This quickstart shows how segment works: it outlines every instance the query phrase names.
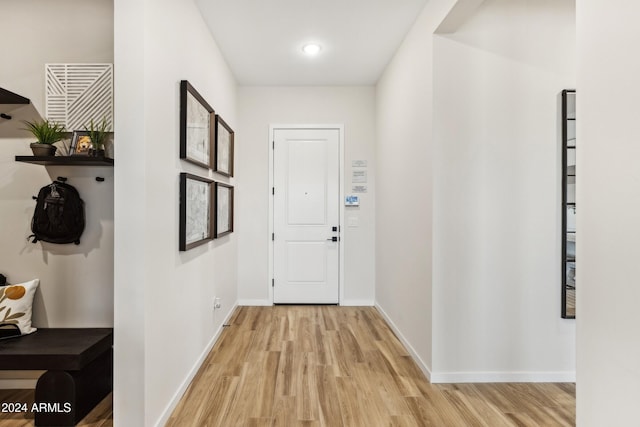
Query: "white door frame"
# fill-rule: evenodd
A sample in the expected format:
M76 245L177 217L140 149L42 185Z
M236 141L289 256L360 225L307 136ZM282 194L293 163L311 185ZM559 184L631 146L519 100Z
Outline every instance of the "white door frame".
M269 194L268 233L267 237L269 244L268 258L269 268L268 284L269 294L269 301L274 305L274 290L273 286L274 268L274 243L271 238L274 232L274 197L272 193L272 189L274 185L274 153L273 146L275 139L275 130L302 129L335 129L339 131L339 204L340 208L339 217L340 236L339 245L339 305L344 301L344 247L345 237L344 219L345 209L344 202L345 198L344 189L344 125L340 124L271 124L269 128L269 177L268 196Z

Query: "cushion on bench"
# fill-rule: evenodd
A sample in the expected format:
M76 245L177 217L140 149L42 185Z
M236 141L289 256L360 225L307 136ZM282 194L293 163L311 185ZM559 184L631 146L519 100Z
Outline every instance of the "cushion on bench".
M32 307L34 296L40 279L34 279L34 280L20 284L4 286L0 287L0 339L11 338L17 336L29 334L37 330L32 327Z

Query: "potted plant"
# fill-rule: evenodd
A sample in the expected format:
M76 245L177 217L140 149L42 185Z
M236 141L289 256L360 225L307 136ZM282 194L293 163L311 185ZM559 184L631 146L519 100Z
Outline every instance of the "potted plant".
M57 149L53 144L65 138L66 136L65 129L63 125L45 119L45 120L38 122L23 121L27 127L23 129L32 133L37 140L37 142L30 144L34 156L54 156Z
M92 148L89 154L95 156L100 157L104 156L104 144L106 141L109 133L107 120L104 117L99 124L95 123L93 119L90 120L89 127L85 126L85 130L87 132L92 144Z

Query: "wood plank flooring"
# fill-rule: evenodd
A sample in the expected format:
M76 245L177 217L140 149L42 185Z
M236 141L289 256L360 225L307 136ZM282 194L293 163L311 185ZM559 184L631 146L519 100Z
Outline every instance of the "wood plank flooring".
M109 394L83 419L76 425L79 427L113 427L112 402L112 394ZM0 411L0 427L30 427L34 426L34 414L30 412L8 413ZM34 401L34 389L26 389L24 390L0 390L0 404L12 402L16 403L26 403L30 409Z
M239 307L166 425L173 427L238 426L323 426L331 427L420 426L452 427L485 426L575 426L575 384L467 384L433 385L428 382L376 310L370 307L302 306ZM77 425L84 427L109 427L113 425L111 394ZM0 414L0 427L33 427L33 414ZM33 402L33 390L0 390L0 402Z
M469 384L431 385L375 309L370 307L306 306L277 306L272 307L239 307L172 415L167 425L172 427L203 426L346 426L363 427L386 426L575 426L575 384Z

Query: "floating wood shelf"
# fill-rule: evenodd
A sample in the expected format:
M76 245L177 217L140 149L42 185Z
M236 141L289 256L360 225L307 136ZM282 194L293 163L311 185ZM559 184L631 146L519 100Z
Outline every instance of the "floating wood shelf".
M0 138L24 138L30 136L30 132L24 130L24 121L36 122L43 119L29 99L10 91L0 87Z
M15 156L15 161L35 164L47 166L114 166L114 159L103 157L75 156Z
M30 100L29 99L17 94L5 89L0 88L0 104L29 104Z

